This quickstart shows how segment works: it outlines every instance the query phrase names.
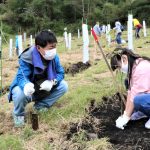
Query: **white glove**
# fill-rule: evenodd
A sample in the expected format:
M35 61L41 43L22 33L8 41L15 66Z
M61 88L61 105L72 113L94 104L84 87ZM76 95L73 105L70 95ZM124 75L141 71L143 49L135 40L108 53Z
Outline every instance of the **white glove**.
M54 84L54 81L53 80L49 81L50 80L45 80L40 86L40 90L50 91L52 88Z
M26 84L25 83L24 89L24 93L26 96L30 96L35 92L34 85L34 84L30 82Z
M125 125L127 124L130 119L129 117L124 114L125 115L120 116L116 121L116 127L122 129L123 130Z

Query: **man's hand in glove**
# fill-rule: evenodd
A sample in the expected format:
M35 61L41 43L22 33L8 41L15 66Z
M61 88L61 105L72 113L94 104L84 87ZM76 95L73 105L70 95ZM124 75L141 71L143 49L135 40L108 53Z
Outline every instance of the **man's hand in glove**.
M24 93L26 96L30 96L35 92L34 85L34 84L30 82L26 84L25 83L24 89Z
M40 86L40 90L50 91L52 88L54 84L54 81L53 80L49 81L50 80L45 80Z
M130 119L125 113L123 115L119 117L116 121L116 127L122 129L123 130L125 125L127 124Z

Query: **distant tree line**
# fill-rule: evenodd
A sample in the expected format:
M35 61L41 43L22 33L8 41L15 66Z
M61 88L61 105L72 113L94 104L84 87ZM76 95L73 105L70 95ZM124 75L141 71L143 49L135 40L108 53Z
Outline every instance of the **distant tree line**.
M13 34L13 33L26 31L27 33L32 32L30 33L35 33L41 30L46 29L51 29L58 34L63 32L64 27L68 27L68 28L72 33L75 32L77 28L81 27L82 22L87 22L90 26L94 25L97 20L102 24L106 24L109 23L113 25L116 19L118 19L124 24L126 24L128 13L132 13L134 17L138 18L141 22L144 18L149 25L150 21L150 0L0 0L0 19L3 23L3 29L8 33Z

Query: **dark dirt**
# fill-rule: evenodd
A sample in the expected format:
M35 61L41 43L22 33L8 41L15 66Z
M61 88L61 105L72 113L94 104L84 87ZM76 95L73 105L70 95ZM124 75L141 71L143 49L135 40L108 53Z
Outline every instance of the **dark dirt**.
M145 44L150 43L150 41L146 41Z
M74 76L74 74L78 73L90 67L92 65L88 62L86 63L80 62L79 62L75 64L70 64L69 67L64 67L65 71L65 73L69 73L73 75L71 76Z
M66 134L66 139L69 140L76 134L76 135L80 132L84 130L86 134L86 136L85 140L89 140L97 138L102 138L107 137L109 138L109 142L113 145L114 149L123 150L150 150L150 141L149 137L150 133L150 130L145 129L144 124L145 126L145 122L149 119L142 119L138 121L130 121L127 125L124 130L119 129L115 127L115 121L121 114L120 109L121 111L121 104L120 97L118 93L116 93L116 94L110 97L103 97L103 103L101 104L95 104L94 100L92 100L90 105L86 110L88 115L84 118L78 123L71 123L68 131Z
M136 48L143 48L140 46L138 47Z

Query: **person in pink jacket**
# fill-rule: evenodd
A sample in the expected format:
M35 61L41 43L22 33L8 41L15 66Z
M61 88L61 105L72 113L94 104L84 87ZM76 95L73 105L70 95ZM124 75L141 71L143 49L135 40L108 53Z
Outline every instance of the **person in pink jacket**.
M145 128L150 129L150 58L146 57L143 57L137 54L134 54L132 51L125 48L124 48L117 50L117 51L111 58L111 67L113 71L119 68L122 72L127 74L127 79L128 79L126 84L128 89L127 96L127 98L124 112L116 121L116 127L121 128L119 129L124 129L129 120L138 120L145 117L149 117L149 120L145 123Z

